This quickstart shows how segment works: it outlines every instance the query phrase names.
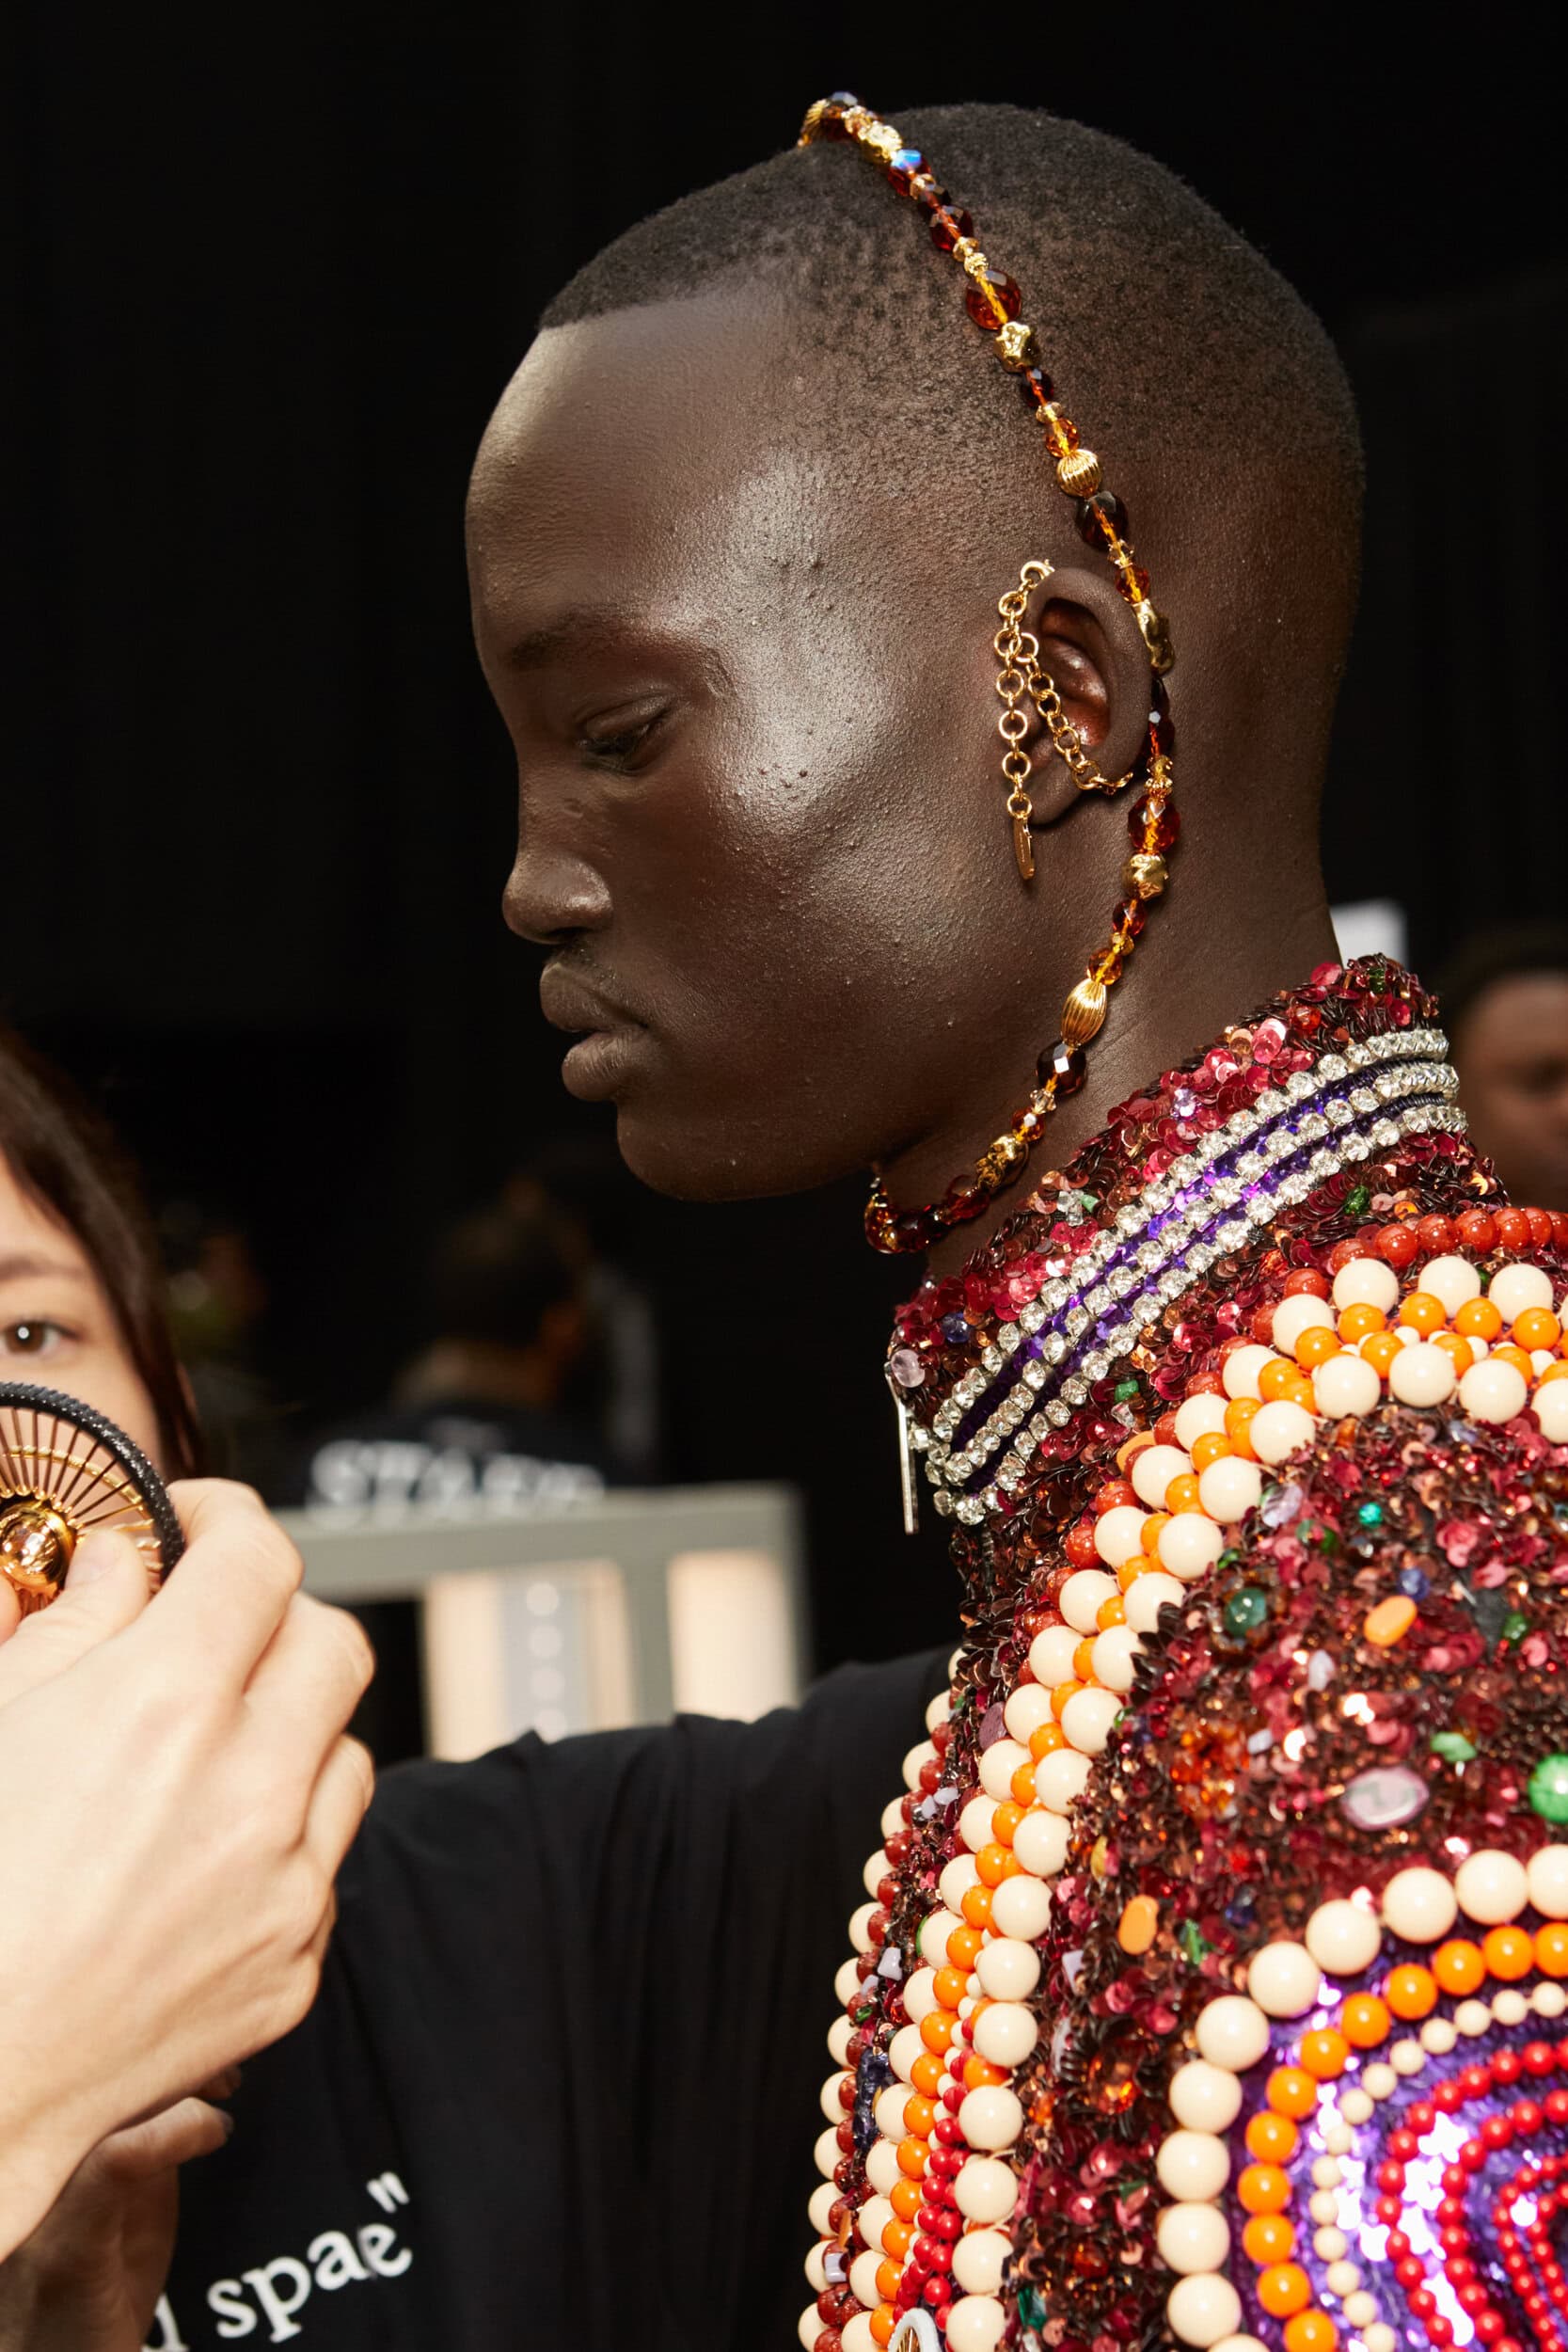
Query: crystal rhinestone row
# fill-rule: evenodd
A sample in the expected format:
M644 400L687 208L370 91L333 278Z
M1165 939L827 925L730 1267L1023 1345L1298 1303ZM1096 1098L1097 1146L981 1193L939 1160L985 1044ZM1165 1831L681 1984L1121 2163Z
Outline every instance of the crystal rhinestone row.
M1341 1168L1421 1132L1464 1130L1445 1038L1436 1029L1416 1029L1347 1045L1260 1097L1170 1168L1075 1263L1070 1275L1050 1280L982 1352L979 1368L961 1378L939 1406L929 1427L911 1427L911 1441L923 1454L938 1514L977 1524L1021 1484L1041 1436L1062 1427L1148 1327L1214 1264ZM965 1492L1005 1444L1008 1448L985 1490Z

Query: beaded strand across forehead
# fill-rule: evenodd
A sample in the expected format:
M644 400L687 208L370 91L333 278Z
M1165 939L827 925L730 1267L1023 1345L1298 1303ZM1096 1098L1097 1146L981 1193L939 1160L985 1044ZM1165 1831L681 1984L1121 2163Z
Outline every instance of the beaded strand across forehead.
M877 1175L865 1213L866 1232L875 1248L891 1253L925 1250L948 1228L978 1217L997 1192L1016 1179L1054 1108L1085 1083L1085 1050L1103 1024L1109 990L1119 977L1147 921L1148 905L1166 886L1165 860L1180 832L1171 799L1173 738L1163 678L1175 661L1168 623L1149 599L1148 574L1135 559L1124 505L1103 484L1101 463L1058 401L1033 327L1021 319L1022 291L980 250L970 214L953 201L919 151L848 93L837 93L808 110L800 144L830 140L853 142L883 170L890 184L926 215L934 246L958 261L969 279L964 305L975 326L990 336L1001 365L1015 377L1039 425L1058 489L1074 501L1076 528L1087 546L1104 551L1136 621L1153 675L1144 755L1131 774L1113 784L1099 774L1064 715L1053 683L1028 653L1035 642L1022 628L1029 598L1051 568L1036 561L1023 564L1019 584L1000 598L996 649L1006 677L1026 685L1053 744L1082 789L1113 790L1136 780L1146 787L1129 820L1133 850L1123 869L1110 939L1067 998L1059 1037L1038 1059L1036 1089L1006 1128L940 1200L916 1209L895 1211ZM1024 788L1030 763L1016 731L1004 724L1004 774L1011 788L1007 804L1020 875L1027 884L1035 869L1027 831L1030 804ZM1018 697L998 681L1012 718Z

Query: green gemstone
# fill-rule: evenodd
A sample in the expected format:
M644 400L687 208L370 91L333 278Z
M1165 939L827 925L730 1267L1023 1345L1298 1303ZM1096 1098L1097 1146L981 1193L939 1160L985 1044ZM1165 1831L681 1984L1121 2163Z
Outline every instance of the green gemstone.
M1500 1628L1502 1638L1511 1644L1518 1643L1529 1629L1529 1620L1524 1613L1514 1610L1507 1613L1502 1619Z
M1447 1761L1466 1762L1473 1759L1479 1752L1474 1744L1461 1732L1449 1731L1433 1734L1430 1742L1431 1751Z
M1140 1385L1136 1377L1130 1377L1117 1383L1114 1391L1114 1399L1117 1402L1126 1402L1135 1400L1140 1393Z
M1364 1215L1370 1202L1370 1189L1364 1185L1357 1185L1346 1197L1343 1203L1345 1213L1353 1217Z
M1384 1506L1378 1502L1367 1502L1357 1507L1356 1516L1359 1524L1367 1528L1375 1528L1382 1524L1385 1515Z
M1018 2308L1020 2318L1026 2327L1035 2328L1043 2327L1046 2317L1046 2309L1043 2299L1034 2288L1025 2286L1021 2288L1018 2295Z
M1533 1770L1528 1787L1528 1801L1533 1810L1544 1819L1555 1824L1568 1823L1568 1755L1555 1752L1542 1759Z
M1195 1921L1188 1920L1180 1928L1179 1938L1189 1963L1197 1967L1212 1948Z
M1257 1587L1243 1586L1231 1596L1224 1607L1224 1623L1227 1633L1239 1636L1254 1630L1265 1622L1268 1613L1267 1596Z

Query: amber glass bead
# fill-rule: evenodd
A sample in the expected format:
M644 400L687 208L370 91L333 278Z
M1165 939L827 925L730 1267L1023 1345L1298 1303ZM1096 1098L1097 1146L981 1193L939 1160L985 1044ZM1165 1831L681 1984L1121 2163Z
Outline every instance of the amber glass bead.
M1117 561L1117 580L1120 592L1129 603L1136 604L1147 599L1149 584L1149 576L1145 568L1124 555Z
M1126 538L1128 532L1128 519L1125 508L1119 497L1102 486L1088 497L1079 500L1075 506L1075 522L1080 535L1088 546L1097 547L1109 545L1111 538Z
M844 122L844 113L858 102L847 94L842 93L830 100L824 109L818 127L818 136L828 140L848 141L853 137Z
M1032 411L1050 402L1053 397L1054 389L1051 374L1042 367L1035 366L1022 373L1020 377L1021 395Z
M1146 927L1148 916L1148 904L1138 898L1128 898L1118 902L1113 911L1112 921L1115 931L1136 939Z
M925 158L916 149L901 148L894 152L887 164L887 177L894 187L903 194L909 194L913 179L925 171Z
M1128 829L1131 838L1140 847L1164 852L1174 848L1180 837L1180 819L1175 808L1168 803L1162 808L1153 808L1149 796L1144 795L1135 803L1129 815Z
M1083 1049L1070 1049L1059 1040L1038 1058L1037 1074L1042 1087L1054 1082L1054 1093L1058 1100L1074 1093L1083 1086L1086 1073L1086 1059Z
M965 298L966 309L976 326L988 331L993 331L1018 315L1022 303L1022 293L1016 282L1005 273L989 266L976 278L972 278Z
M934 245L942 251L951 253L960 239L973 237L974 224L971 215L962 207L945 206L934 207L930 215L930 234Z
M914 174L910 181L908 194L923 212L929 214L932 210L948 203L948 191L942 187L929 170L926 169Z

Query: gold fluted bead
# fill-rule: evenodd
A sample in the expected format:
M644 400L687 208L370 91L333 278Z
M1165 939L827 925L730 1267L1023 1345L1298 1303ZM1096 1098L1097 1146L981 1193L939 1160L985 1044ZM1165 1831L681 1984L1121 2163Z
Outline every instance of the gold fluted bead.
M1004 366L1011 372L1022 372L1037 364L1040 356L1034 329L1022 321L1013 320L1006 323L997 333L994 339L995 347Z
M827 102L819 99L811 105L805 117L798 145L804 146L809 144L821 124L825 115Z
M1103 982L1087 975L1069 994L1064 1007L1061 1028L1063 1041L1072 1051L1088 1044L1102 1025L1107 1003L1107 990Z
M1166 886L1168 872L1165 858L1154 852L1138 851L1130 856L1122 870L1122 883L1130 893L1141 898L1150 898L1161 895Z
M1101 485L1102 475L1101 462L1093 450L1079 448L1061 457L1056 468L1058 485L1065 493L1081 498L1089 496Z

